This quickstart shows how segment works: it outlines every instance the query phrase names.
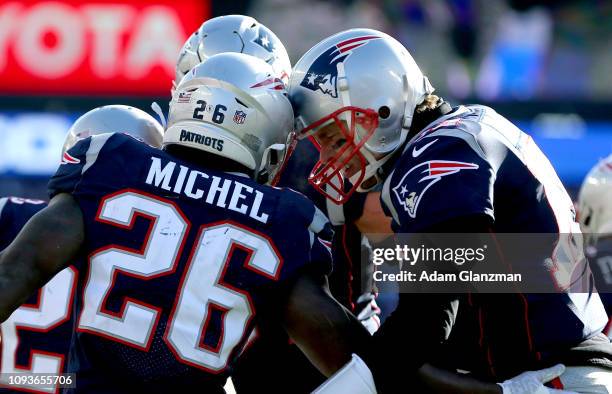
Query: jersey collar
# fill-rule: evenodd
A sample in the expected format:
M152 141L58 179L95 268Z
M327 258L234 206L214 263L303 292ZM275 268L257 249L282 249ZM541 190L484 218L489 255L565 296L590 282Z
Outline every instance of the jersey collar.
M468 111L468 108L462 105L456 107L450 112L438 118L437 118L426 126L411 139L404 147L403 152L404 152L415 142L421 139L427 135L435 126L453 117L459 116L463 114Z

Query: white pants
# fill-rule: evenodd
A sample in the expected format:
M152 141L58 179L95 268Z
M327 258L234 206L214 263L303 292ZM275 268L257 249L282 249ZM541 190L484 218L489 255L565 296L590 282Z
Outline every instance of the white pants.
M612 371L610 370L598 367L576 367L568 366L565 371L560 377L561 382L564 390L574 391L579 393L592 394L612 394Z

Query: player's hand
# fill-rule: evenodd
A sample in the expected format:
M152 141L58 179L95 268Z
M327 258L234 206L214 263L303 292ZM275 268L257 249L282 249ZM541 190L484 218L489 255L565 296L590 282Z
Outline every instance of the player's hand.
M544 384L560 376L565 370L565 366L562 364L558 364L552 367L535 371L528 371L510 379L497 384L501 386L503 394L579 394L572 391L560 390L548 388Z
M379 319L380 309L375 300L375 295L371 294L364 294L359 297L355 310L357 314L357 318L362 325L367 329L370 334L374 334L378 330L380 326L380 317Z

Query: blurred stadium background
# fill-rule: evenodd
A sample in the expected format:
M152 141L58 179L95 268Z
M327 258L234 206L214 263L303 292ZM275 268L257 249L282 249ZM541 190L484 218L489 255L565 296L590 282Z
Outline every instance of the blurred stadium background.
M273 30L285 44L294 63L310 46L328 35L349 27L370 27L385 31L400 40L412 53L441 95L452 103L481 103L490 105L531 134L549 157L565 184L574 195L588 169L612 150L612 2L601 0L570 1L452 0L339 0L335 1L269 0L234 1L222 0L128 0L124 1L92 0L40 1L11 0L0 2L0 194L34 198L46 198L46 181L58 166L60 147L71 122L88 110L103 104L129 104L151 112L150 103L157 100L166 111L177 53L183 42L205 19L220 15L236 13L252 15Z

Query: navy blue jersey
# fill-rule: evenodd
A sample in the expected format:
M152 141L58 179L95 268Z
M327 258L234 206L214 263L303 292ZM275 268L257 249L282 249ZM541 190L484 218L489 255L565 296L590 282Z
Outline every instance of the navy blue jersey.
M2 340L0 350L0 370L1 374L20 373L34 373L57 374L66 372L68 356L72 334L72 321L71 316L72 302L76 281L76 271L72 268L67 268L56 275L53 279L34 294L7 319L0 327ZM9 245L30 218L47 205L44 201L12 197L0 198L0 250ZM28 391L38 393L50 392L34 386L24 385L9 385L7 381L0 381L0 392Z
M341 206L333 204L307 182L308 175L318 158L318 152L314 145L307 142L297 144L278 185L297 190L310 198L329 218L334 230L334 234L331 247L334 265L333 271L328 277L330 291L334 298L357 316L367 303L358 304L361 299L368 300L361 293L371 294L373 290L371 275L360 275L360 261L363 248L362 235L353 223L362 213L354 213L353 217L343 218L344 211ZM295 345L291 344L283 333L269 332L268 335L259 337L257 341L241 360L232 379L238 392L251 392L258 386L262 376L267 374L270 368L275 371L276 377L266 385L266 391L276 392L310 393L326 379L308 360ZM365 198L365 194L360 196L354 194L352 199ZM370 280L363 280L365 276Z
M596 284L610 320L607 329L607 335L612 338L612 237L601 237L594 248L589 248L591 253L588 253Z
M130 391L146 388L155 392L181 391L196 387L206 392L221 392L224 381L263 313L272 314L282 301L286 285L306 270L326 275L331 269L329 246L330 228L326 218L307 198L293 191L259 185L243 175L215 171L188 163L122 134L106 134L82 140L66 154L60 168L49 183L50 197L63 192L72 194L83 212L86 238L83 253L88 256L79 266L81 273L78 289L76 341L71 356L70 368L77 373L78 390L91 392Z
M37 200L15 197L4 197L0 199L0 250L6 248L14 239L29 219L42 209L46 207L46 203L41 200Z
M493 110L482 106L462 106L439 118L415 136L407 146L384 185L382 197L383 205L393 220L394 231L404 233L422 232L459 218L476 216L488 218L494 233L529 233L552 234L551 239L557 239L557 234L580 233L572 203L550 163L531 138ZM472 297L473 305L480 320L480 341L486 364L482 369L492 376L505 377L542 362L559 359L558 352L572 348L593 337L600 336L607 320L598 294L520 294L483 294ZM542 246L542 255L523 264L538 266L541 274L537 280L554 290L553 276L544 260L552 256L554 244ZM593 281L586 266L584 276ZM576 255L582 255L581 250L576 249Z
M297 145L296 150L290 158L279 184L296 190L306 195L326 214L333 226L334 234L332 242L332 253L334 265L333 271L329 277L330 290L335 299L358 316L364 305L359 303L360 299L375 292L372 277L369 273L361 272L361 260L370 250L369 244L353 222L362 217L366 194L354 194L348 203L343 206L334 204L311 186L306 180L310 172L317 161L319 152L312 143L304 142Z

